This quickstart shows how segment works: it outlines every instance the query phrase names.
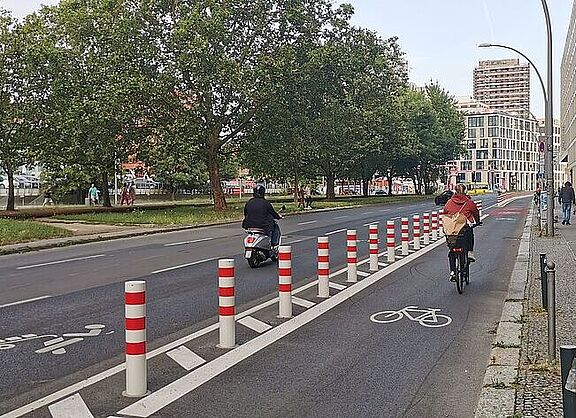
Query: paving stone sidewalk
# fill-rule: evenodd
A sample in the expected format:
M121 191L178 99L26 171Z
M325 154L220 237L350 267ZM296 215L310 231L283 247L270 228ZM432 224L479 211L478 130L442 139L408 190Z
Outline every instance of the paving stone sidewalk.
M566 344L576 344L576 225L567 226L556 224L556 236L552 238L539 236L536 217L534 217L532 228L532 237L530 245L530 258L524 308L521 355L515 406L515 417L562 417L561 379L558 365L550 365L547 360L548 355L547 330L547 314L542 307L539 254L546 253L548 261L553 261L556 265L557 347ZM557 358L559 364L559 352Z

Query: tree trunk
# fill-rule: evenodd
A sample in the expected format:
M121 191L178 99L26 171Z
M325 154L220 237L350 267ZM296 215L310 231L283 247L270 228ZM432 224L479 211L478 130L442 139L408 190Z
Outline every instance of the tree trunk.
M7 169L6 172L7 172L8 180L8 194L7 205L6 210L10 211L14 211L15 209L15 203L14 182L14 174L12 169Z
M369 178L365 178L361 180L362 184L362 190L363 196L368 197L369 193L369 184L370 180Z
M221 211L227 209L227 205L221 182L219 162L218 159L218 151L215 149L210 149L207 154L206 163L209 175L210 183L211 188L213 197L214 207L216 210Z
M299 179L299 174L297 169L295 169L294 174L294 185L293 192L294 202L297 203L298 203L298 199Z
M330 174L326 176L326 196L327 200L334 200L335 198L335 178L334 174Z
M102 185L103 206L106 207L112 207L110 197L108 179L107 170L106 172L105 168L101 175Z
M177 187L173 186L171 192L171 197L172 201L175 201L176 199L176 188Z
M388 195L391 196L392 194L393 186L392 175L392 171L390 170L388 170Z

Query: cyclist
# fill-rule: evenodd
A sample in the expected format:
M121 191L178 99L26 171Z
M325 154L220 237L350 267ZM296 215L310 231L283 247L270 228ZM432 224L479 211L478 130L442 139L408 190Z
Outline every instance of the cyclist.
M245 229L256 228L263 229L270 238L271 244L274 248L279 245L281 234L281 232L279 227L275 220L282 219L282 218L273 208L269 201L265 200L265 187L262 185L257 185L253 190L254 197L247 202L244 208L244 219L241 226Z
M460 213L466 218L469 223L473 223L480 224L480 216L477 206L470 197L466 195L466 186L463 184L457 184L455 188L455 194L449 199L444 208L444 215L448 216ZM468 252L468 258L470 262L475 262L475 256L473 252L474 246L474 238L473 229L467 224L460 230L459 234L462 238L466 249Z

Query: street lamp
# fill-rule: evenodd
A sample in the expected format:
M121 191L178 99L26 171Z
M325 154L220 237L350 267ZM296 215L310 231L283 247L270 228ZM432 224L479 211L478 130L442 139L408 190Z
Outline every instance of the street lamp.
M527 60L536 73L540 83L545 103L545 138L546 150L544 154L544 169L546 181L544 189L548 191L548 197L546 213L547 232L549 236L554 236L554 181L553 158L553 123L551 110L552 106L551 97L552 99L551 65L549 60L548 74L548 89L546 89L543 79L535 64L522 52L510 46L500 44L482 43L477 46L482 48L491 47L495 47L510 50L520 55ZM549 27L549 15L545 0L542 0L547 18L547 23ZM549 59L551 58L551 31L549 34Z

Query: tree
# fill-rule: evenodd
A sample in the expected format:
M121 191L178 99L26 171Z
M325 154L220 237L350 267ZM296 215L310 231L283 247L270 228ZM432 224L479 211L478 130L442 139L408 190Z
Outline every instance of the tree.
M36 151L42 146L42 137L46 126L45 109L50 92L50 84L49 73L45 71L44 64L52 51L45 41L44 29L36 17L31 16L23 23L16 22L7 11L0 9L0 167L6 172L9 184L7 205L6 210L15 210L14 191L14 173L21 166L34 163Z

